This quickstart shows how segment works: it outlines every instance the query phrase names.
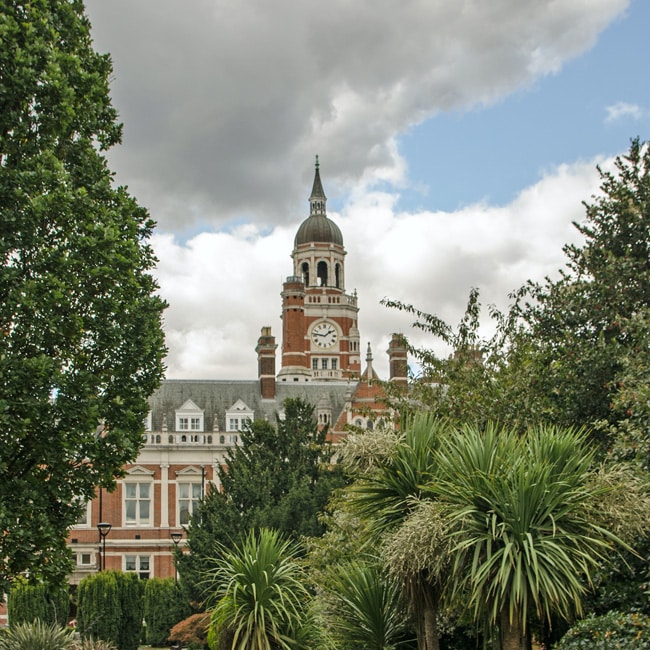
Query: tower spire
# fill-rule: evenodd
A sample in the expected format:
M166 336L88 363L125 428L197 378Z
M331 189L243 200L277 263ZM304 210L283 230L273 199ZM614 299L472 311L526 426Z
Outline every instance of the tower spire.
M316 154L315 161L315 175L311 195L309 199L310 207L310 216L321 215L326 215L326 197L324 193L319 171L319 158Z

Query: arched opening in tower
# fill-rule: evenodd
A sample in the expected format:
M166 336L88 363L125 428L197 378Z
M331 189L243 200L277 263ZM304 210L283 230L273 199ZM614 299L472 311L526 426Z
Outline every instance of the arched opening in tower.
M328 270L327 263L323 261L318 263L317 270L317 274L319 282L318 281L319 286L328 286Z
M309 264L305 261L302 265L302 271L303 279L305 286L309 286Z

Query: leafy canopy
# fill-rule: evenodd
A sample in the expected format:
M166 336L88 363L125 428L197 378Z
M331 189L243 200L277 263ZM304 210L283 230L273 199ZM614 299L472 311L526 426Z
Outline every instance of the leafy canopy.
M28 3L4 0L0 4L0 79L0 407L0 593L21 572L28 571L31 579L62 579L70 567L65 545L66 530L77 520L85 499L91 499L98 484L110 487L123 465L137 458L148 397L162 378L164 349L161 316L164 306L151 273L156 261L148 241L155 224L124 188L115 188L103 152L120 141L121 128L109 96L110 58L93 51L89 25L81 0L35 0Z

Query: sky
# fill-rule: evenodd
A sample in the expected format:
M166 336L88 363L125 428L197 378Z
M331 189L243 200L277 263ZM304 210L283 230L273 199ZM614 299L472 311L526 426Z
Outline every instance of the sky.
M571 222L584 220L583 202L599 192L598 164L608 170L614 157L627 151L631 137L650 138L650 87L648 80L650 4L647 0L395 0L273 0L85 0L96 50L111 54L114 70L110 95L124 125L123 143L107 154L117 184L125 185L158 223L151 241L159 261L155 274L166 301L167 378L184 379L255 379L258 370L255 348L262 327L269 325L281 345L281 287L293 270L290 255L296 230L309 213L308 201L318 154L329 217L341 227L346 251L346 291L357 291L362 347L372 346L374 369L386 379L388 371L386 351L392 332L405 333L413 343L437 349L435 340L412 329L412 317L379 304L383 298L403 301L455 325L461 319L471 288L479 288L489 334L487 306L508 307L508 295L529 280L540 281L564 267L563 245L581 240Z

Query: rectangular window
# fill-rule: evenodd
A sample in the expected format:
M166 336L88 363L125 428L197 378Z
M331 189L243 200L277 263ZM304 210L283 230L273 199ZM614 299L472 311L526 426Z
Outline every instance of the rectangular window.
M312 358L312 370L318 370L318 358Z
M232 431L237 431L239 426L239 420L235 418L230 418L229 423L229 430Z
M185 417L179 417L178 420L178 430L189 430L189 418Z
M92 553L78 553L76 558L78 566L88 566L92 564Z
M193 431L201 431L202 429L201 422L201 418L197 417L192 417L190 420L190 429Z
M150 578L150 557L142 555L125 555L125 571L138 573L139 579L145 580Z
M337 370L337 360L338 359L334 358L332 359L331 360L331 369L333 370Z
M201 483L177 483L178 491L178 519L180 525L185 525L189 523L190 517L195 511L198 506L201 496Z
M149 525L151 521L151 483L124 483L125 505L125 513L126 525Z
M322 364L322 369L325 370L328 368L328 359L326 358L324 358L321 360Z

